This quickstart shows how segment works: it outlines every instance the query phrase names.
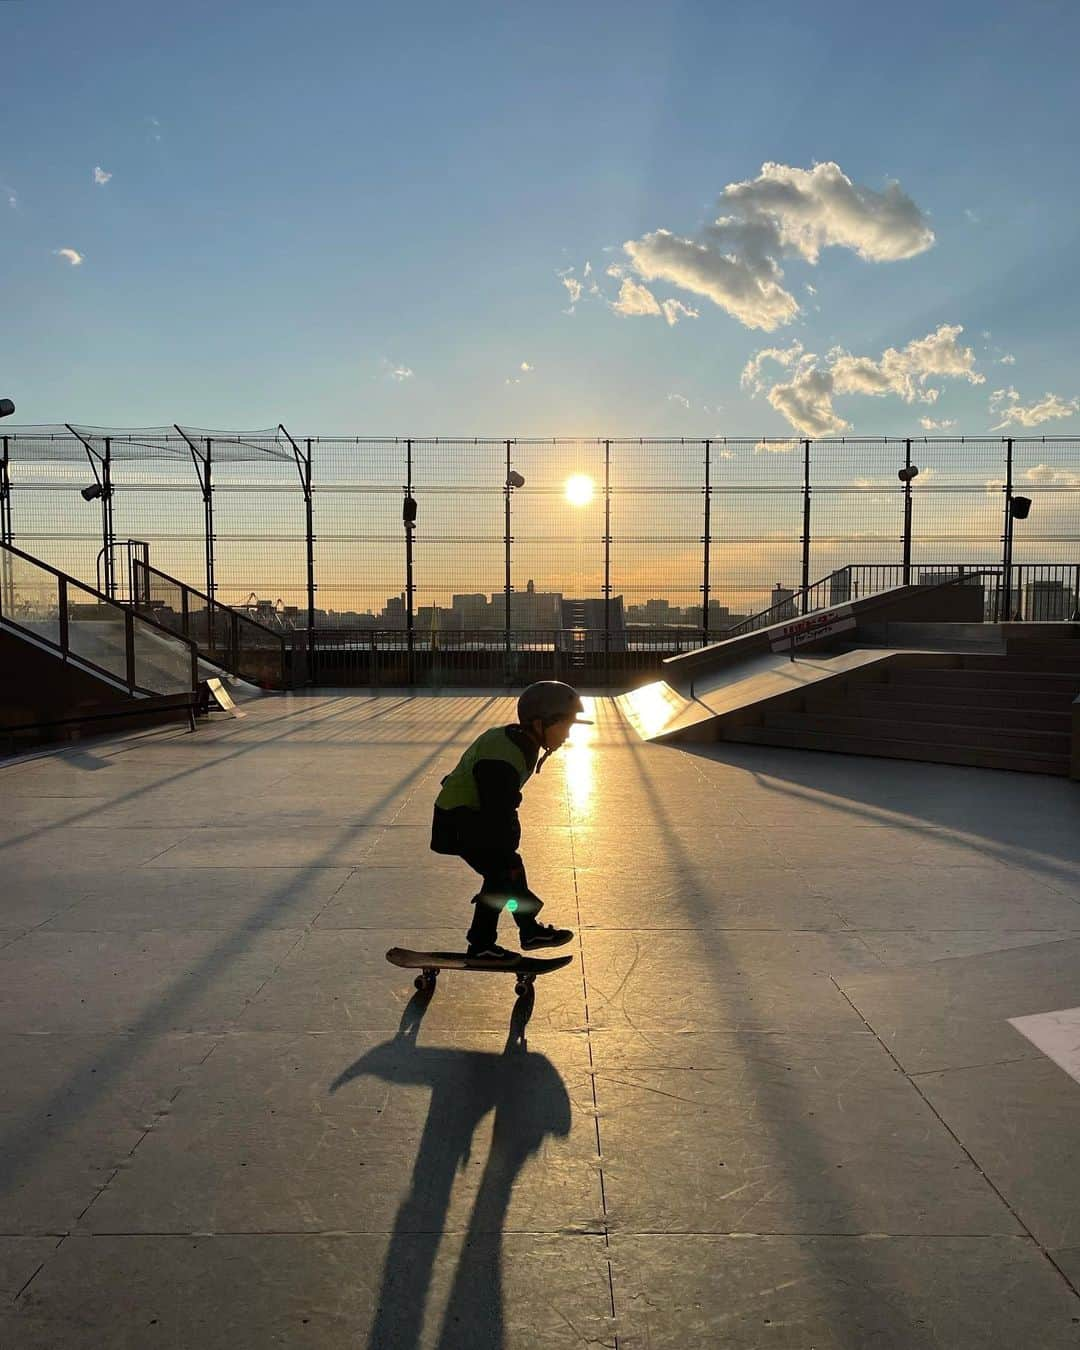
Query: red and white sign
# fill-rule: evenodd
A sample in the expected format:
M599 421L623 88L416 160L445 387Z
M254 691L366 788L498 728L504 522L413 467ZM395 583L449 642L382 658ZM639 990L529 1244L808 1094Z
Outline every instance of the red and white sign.
M851 605L833 608L792 621L776 629L770 636L772 651L788 650L854 628L856 624Z

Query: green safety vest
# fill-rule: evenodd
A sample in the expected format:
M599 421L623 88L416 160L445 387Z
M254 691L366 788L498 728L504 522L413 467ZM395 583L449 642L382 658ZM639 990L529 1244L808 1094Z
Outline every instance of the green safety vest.
M534 771L529 766L523 753L507 734L506 729L501 727L487 730L469 746L454 769L442 781L442 787L435 804L444 810L466 807L475 811L480 811L480 799L473 770L478 760L501 760L511 765L518 775L520 791Z

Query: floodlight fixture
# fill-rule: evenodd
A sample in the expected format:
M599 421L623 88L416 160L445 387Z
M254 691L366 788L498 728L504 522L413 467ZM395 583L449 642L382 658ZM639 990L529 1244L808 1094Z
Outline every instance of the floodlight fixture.
M898 470L898 477L901 482L908 484L916 478L920 472L919 467L913 464Z
M1013 496L1010 500L1010 509L1012 518L1022 520L1028 517L1032 504L1032 499L1022 496Z
M525 480L523 476L517 471L511 470L508 475L507 486L512 489L524 486Z
M15 404L11 399L3 398L0 401L0 418L11 416L15 411Z
M103 496L103 490L100 483L95 483L81 489L81 495L88 503Z
M403 523L406 528L414 527L417 519L418 505L417 500L408 494L403 500L402 517Z

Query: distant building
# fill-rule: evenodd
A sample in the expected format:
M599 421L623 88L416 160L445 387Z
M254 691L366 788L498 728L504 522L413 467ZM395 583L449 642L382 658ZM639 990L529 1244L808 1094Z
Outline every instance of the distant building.
M491 607L484 593L453 594L451 607L452 627L463 629L480 629L495 625Z
M796 618L796 607L794 603L794 590L777 582L771 594L770 607L777 610L776 618L778 622Z
M512 628L527 629L555 629L561 626L561 610L563 594L536 591L534 580L529 579L525 591L512 591L510 597L510 623ZM505 623L505 591L491 594L491 611L499 624Z

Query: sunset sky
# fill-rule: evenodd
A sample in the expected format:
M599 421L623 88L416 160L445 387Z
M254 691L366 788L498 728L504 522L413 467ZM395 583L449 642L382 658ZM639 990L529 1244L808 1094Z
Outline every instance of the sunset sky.
M899 9L852 3L382 6L322 0L309 4L12 1L0 5L4 89L0 117L0 393L17 401L16 424L68 421L130 427L174 422L235 429L287 424L298 433L493 435L1080 434L1076 246L1080 208L1074 87L1080 19L1075 3L915 3Z

